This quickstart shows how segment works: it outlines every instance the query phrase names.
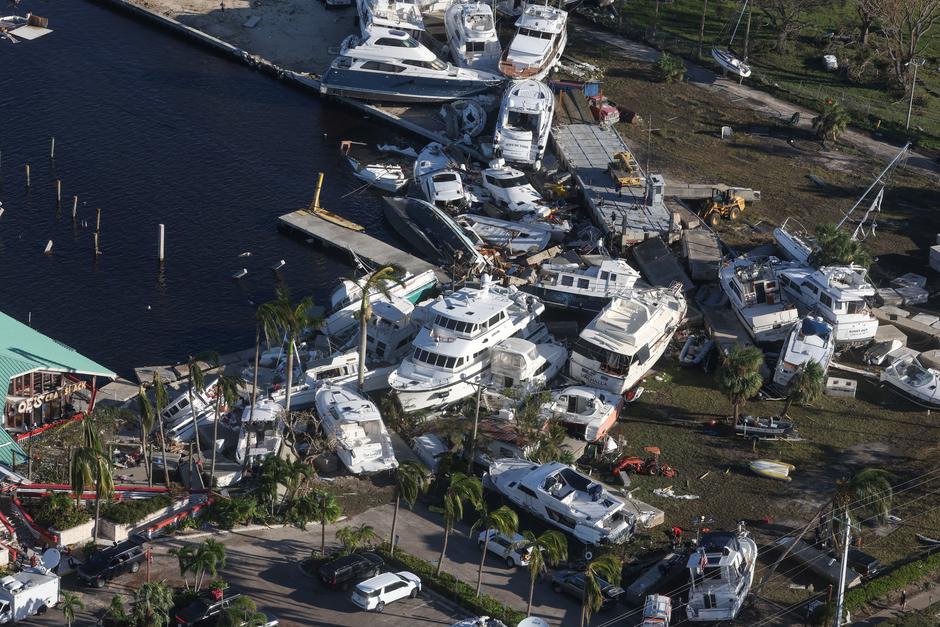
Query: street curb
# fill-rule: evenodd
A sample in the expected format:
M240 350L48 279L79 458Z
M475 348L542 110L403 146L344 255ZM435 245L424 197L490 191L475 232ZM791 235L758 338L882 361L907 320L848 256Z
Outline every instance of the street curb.
M162 536L149 540L153 543L170 540L178 539L182 540L191 539L197 539L212 536L219 536L230 535L234 533L242 533L256 531L271 530L282 529L289 526L288 524L276 524L272 525L252 525L240 527L236 527L230 530L216 529L209 531L199 532L191 534L166 536Z

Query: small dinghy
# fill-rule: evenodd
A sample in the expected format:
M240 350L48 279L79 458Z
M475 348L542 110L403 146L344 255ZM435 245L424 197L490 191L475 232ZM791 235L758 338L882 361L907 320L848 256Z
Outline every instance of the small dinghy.
M688 337L681 350L679 356L680 365L686 367L693 367L701 365L705 357L710 353L714 346L714 341L706 335L702 334L693 334Z
M393 193L398 191L408 184L408 178L401 165L389 163L365 164L350 154L353 141L343 141L340 145L341 152L352 167L354 176L368 184L381 190Z
M794 429L794 425L791 421L783 420L776 416L771 416L767 417L746 415L742 417L735 426L736 433L746 436L784 436L792 433Z
M551 233L548 229L542 228L536 224L525 224L518 222L512 222L480 215L466 214L457 217L457 222L465 228L472 231L487 244L505 249L511 254L526 253L531 254L544 250L548 245L551 239Z
M772 479L790 482L791 480L789 473L796 469L794 465L776 460L754 460L749 463L749 467L751 471L760 476Z

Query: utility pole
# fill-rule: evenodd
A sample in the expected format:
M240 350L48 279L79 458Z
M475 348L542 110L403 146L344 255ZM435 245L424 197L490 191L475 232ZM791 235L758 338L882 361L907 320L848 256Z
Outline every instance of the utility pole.
M840 570L839 589L837 599L836 608L835 627L842 627L843 621L843 612L847 572L849 548L851 533L851 522L848 510L846 510L844 523L845 527L845 533L843 541L844 545Z
M916 88L917 72L918 68L922 66L926 63L926 59L923 58L918 61L913 59L904 65L913 65L913 72L911 92L905 128L907 130L909 129L912 111L915 88Z

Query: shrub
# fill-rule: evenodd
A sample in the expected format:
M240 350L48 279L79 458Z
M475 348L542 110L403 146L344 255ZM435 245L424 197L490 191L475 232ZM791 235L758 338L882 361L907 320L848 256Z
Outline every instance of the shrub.
M109 503L101 508L101 517L117 524L131 525L136 523L153 513L170 506L174 499L168 494L160 494L150 498L137 500L128 500Z
M904 588L940 571L940 553L935 553L923 559L907 563L884 575L875 578L863 585L846 592L845 602L847 609L855 610L880 600Z
M657 67L659 79L663 82L670 83L681 82L684 78L686 69L681 58L670 54L666 52L662 52Z
M77 506L75 502L68 494L60 493L53 493L41 498L37 501L29 501L23 502L23 506L37 524L45 528L68 529L84 523L90 520L90 516L84 507Z
M509 608L490 596L483 594L476 596L475 587L460 580L445 572L435 576L435 567L430 563L408 554L397 548L394 557L389 554L387 543L376 549L386 562L408 570L419 576L423 585L453 600L466 610L478 615L486 615L500 620L507 625L515 625L525 618L525 614Z

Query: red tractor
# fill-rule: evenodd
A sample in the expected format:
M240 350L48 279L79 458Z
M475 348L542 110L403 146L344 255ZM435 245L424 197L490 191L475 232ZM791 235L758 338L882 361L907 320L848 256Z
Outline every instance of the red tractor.
M621 471L632 472L638 474L653 476L660 476L671 478L677 476L677 471L667 463L659 461L659 457L662 451L657 447L652 446L643 448L651 456L645 459L635 456L629 456L622 459L613 466L612 473L616 477Z

